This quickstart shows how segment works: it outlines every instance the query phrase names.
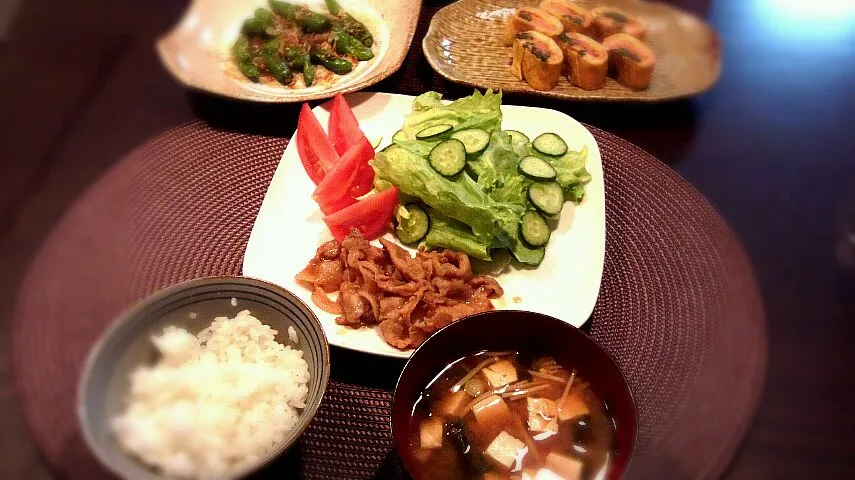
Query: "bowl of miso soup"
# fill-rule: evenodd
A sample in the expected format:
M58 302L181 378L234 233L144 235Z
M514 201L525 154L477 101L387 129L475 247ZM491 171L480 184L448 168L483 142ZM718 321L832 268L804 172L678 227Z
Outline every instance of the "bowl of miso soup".
M613 359L585 333L554 317L523 311L499 310L469 316L436 332L416 350L406 365L398 381L392 406L392 425L395 447L414 480L585 480L621 478L627 468L636 443L637 415L631 392L625 378Z

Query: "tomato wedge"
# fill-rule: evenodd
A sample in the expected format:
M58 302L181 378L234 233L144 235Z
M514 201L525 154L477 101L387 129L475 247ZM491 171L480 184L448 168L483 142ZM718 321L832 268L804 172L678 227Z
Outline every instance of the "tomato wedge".
M368 162L373 159L375 155L374 149L368 140L363 137L361 141L358 142L349 149L348 152L355 151L358 160L357 165L357 171L353 181L348 188L349 194L355 197L359 197L369 192L373 187L375 172Z
M373 152L373 147L372 150L372 155L365 162L360 165L353 183L350 193L353 197L359 197L370 191L373 187L375 173L372 167L368 164L368 160L374 159Z
M390 223L396 209L398 198L398 190L395 186L386 190L369 196L357 202L330 215L324 217L324 221L337 241L342 241L352 227L359 229L363 236L370 240L378 237Z
M343 198L356 198L350 192L354 185L357 175L360 171L361 166L364 161L362 157L364 154L358 146L354 146L343 155L340 162L329 172L324 177L313 192L312 197L321 207L323 213L331 213L331 208L340 203Z
M317 119L307 104L304 102L298 120L296 138L298 155L309 177L316 185L321 182L325 174L333 169L340 161L339 156Z
M351 204L356 201L345 202L346 198L354 199L367 193L373 188L374 171L368 163L374 156L373 147L366 141L353 146L342 156L341 160L332 171L328 172L317 186L312 195L313 199L320 205L323 212L329 214Z
M358 143L367 139L359 127L358 121L348 104L342 95L338 94L333 98L328 125L329 137L335 149L339 155L342 155L348 150Z
M357 202L355 198L351 196L345 196L339 199L330 202L322 203L324 204L318 203L321 210L325 215L329 215L334 213Z

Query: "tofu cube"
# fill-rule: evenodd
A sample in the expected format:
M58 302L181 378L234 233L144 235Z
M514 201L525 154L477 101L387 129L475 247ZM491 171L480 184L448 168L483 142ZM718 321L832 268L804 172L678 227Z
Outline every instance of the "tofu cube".
M477 403L473 407L473 413L478 423L486 425L509 425L513 420L513 414L504 399L499 396L494 394L487 397Z
M558 413L556 403L552 400L544 398L539 398L527 397L528 427L531 432L545 432L547 431L557 433L558 429Z
M517 376L516 369L510 361L503 360L486 367L482 371L483 373L492 387L497 388L517 381L518 377Z
M449 417L458 417L462 415L462 412L472 398L467 393L461 390L444 396L434 405L433 409L434 413Z
M582 475L583 465L582 461L572 457L554 452L551 452L546 458L545 462L548 468L565 480L580 480Z
M444 423L442 418L437 416L432 416L423 420L420 425L420 446L424 449L438 449L442 447L443 435L443 429Z
M490 443L485 452L485 455L499 465L503 466L506 470L510 470L513 465L527 453L527 448L525 444L505 431L501 431L497 437Z
M562 421L568 420L579 416L586 415L590 413L589 409L583 398L581 392L571 392L566 398L562 405L560 405L559 416L559 420Z

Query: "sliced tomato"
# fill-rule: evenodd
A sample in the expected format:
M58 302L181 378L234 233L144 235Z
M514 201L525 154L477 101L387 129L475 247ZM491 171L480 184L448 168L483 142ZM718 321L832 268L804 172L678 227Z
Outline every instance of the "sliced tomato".
M300 159L308 175L315 184L320 183L326 173L332 170L340 161L339 156L317 119L309 108L308 104L304 103L299 116L296 135L297 149Z
M342 209L354 204L358 201L353 197L348 195L334 201L323 203L319 203L320 209L325 215L329 215L334 213Z
M340 242L348 235L350 228L342 225L327 225L334 238Z
M340 93L333 98L328 125L329 137L335 149L339 155L343 155L346 151L363 140L368 141L359 127L359 123L344 97Z
M356 227L366 239L373 239L378 237L390 223L396 209L398 198L398 190L396 186L369 196L335 213L324 217L324 221L337 241L342 241L352 227Z
M353 197L359 197L369 192L373 187L375 171L367 161L360 165L353 183L350 193ZM373 154L369 159L369 160L373 159Z
M335 206L341 204L342 199L351 198L356 198L349 193L353 187L355 180L363 162L361 157L362 153L356 145L345 153L338 164L329 172L324 177L313 192L312 197L321 207L323 213L332 213Z
M347 152L355 151L358 159L357 171L353 181L349 188L349 194L355 197L359 197L369 192L373 187L375 172L368 162L373 159L375 155L374 149L368 140L364 138L351 147Z
M348 203L344 200L348 198L354 199L367 193L373 188L374 171L368 163L374 156L373 147L366 141L357 144L352 147L342 156L341 160L332 171L328 172L321 182L317 186L311 197L321 206L322 211L327 214L337 211L336 206L340 209L353 203L355 200Z

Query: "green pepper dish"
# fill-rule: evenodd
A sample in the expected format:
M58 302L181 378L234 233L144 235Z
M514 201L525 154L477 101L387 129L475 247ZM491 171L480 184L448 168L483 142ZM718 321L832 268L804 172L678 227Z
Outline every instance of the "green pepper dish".
M258 8L242 24L241 33L231 49L232 58L239 71L252 82L259 82L266 78L291 87L320 85L333 79L335 75L345 75L351 72L359 62L371 60L374 56L372 49L374 38L366 26L343 9L336 0L326 0L327 12L315 12L304 6L280 0L269 0L269 8ZM302 77L302 85L297 81Z

